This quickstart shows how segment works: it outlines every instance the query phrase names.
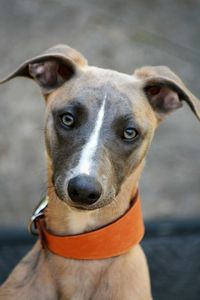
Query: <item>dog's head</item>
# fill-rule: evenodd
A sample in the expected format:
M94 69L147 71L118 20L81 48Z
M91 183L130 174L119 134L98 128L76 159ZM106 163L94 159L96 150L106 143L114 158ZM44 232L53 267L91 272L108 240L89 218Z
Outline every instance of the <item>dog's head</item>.
M166 115L182 106L183 101L187 102L196 116L200 119L200 102L185 86L179 78L168 68L163 66L155 67L144 67L135 71L134 75L128 75L111 70L102 69L88 66L87 62L83 56L75 50L64 45L58 45L35 57L25 62L14 72L1 82L4 82L16 76L24 76L35 80L41 88L46 101L45 136L52 182L58 197L69 205L81 209L93 210L109 204L119 192L124 181L140 164L144 159L156 128Z

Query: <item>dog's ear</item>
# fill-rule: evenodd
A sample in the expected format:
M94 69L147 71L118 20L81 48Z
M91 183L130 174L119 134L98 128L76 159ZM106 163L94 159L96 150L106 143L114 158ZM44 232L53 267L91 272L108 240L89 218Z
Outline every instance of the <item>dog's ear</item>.
M13 72L7 76L7 77L0 81L1 84L17 76L21 76L33 79L38 83L42 90L43 94L48 94L60 86L65 82L70 79L78 73L87 65L87 61L80 53L66 45L57 45L51 48L50 48L44 52L40 55L34 57L26 61L22 64Z
M164 116L173 111L181 107L184 100L187 103L198 119L200 120L200 102L187 88L178 76L174 73L167 67L163 66L147 66L136 70L134 74L137 79L141 80L142 88L155 112L159 120L162 120Z

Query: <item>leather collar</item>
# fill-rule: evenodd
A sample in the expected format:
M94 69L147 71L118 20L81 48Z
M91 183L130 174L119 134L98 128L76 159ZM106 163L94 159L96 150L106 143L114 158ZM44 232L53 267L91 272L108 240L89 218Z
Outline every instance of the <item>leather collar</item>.
M61 236L50 233L47 229L45 223L44 210L47 205L47 199L43 200L42 204L35 211L32 218L32 222L38 235L39 235L42 245L50 251L55 254L66 258L86 260L110 258L116 256L126 253L134 246L140 242L144 235L144 225L142 215L140 199L137 191L136 196L132 199L130 207L126 213L114 222L106 226L96 230L82 234Z

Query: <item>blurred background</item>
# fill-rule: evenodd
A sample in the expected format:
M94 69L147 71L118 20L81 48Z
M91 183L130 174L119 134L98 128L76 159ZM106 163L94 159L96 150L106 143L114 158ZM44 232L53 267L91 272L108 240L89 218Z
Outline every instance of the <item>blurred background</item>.
M153 0L149 1L135 0L110 0L106 1L92 0L73 1L65 0L0 0L0 74L2 78L26 59L31 57L51 46L58 43L65 43L81 52L88 60L90 64L105 68L111 68L122 72L133 73L134 69L144 65L167 65L179 75L193 93L200 98L200 0ZM0 228L22 227L26 225L34 207L45 192L46 177L43 134L43 123L44 103L39 88L31 81L19 78L1 87L0 94ZM200 213L200 124L187 106L168 117L157 131L147 159L147 163L141 181L140 188L142 196L143 213L146 221L165 220L198 220Z

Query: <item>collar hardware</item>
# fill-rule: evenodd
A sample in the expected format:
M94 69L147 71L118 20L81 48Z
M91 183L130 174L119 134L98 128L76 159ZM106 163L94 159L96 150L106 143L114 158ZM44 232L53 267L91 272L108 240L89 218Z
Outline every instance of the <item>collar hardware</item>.
M44 196L36 207L33 213L30 221L28 225L29 232L34 235L38 235L39 234L37 230L36 221L39 217L40 218L44 216L44 211L45 209L48 205L48 196L45 197Z

